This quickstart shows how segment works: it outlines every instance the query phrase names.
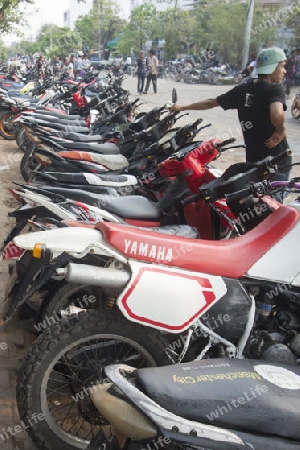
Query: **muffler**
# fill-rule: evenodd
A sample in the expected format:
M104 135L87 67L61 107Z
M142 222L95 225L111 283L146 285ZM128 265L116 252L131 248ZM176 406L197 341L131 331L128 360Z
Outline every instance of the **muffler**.
M97 267L92 265L69 263L66 268L65 275L65 279L69 282L73 282L79 284L87 284L95 286L122 288L126 286L129 281L131 276L130 272L123 270L118 270L113 268L109 268Z

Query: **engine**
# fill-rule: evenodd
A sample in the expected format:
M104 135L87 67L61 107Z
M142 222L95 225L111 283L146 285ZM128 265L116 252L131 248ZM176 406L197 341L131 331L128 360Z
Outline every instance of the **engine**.
M246 350L248 358L261 359L271 362L292 363L300 363L300 317L299 304L294 304L282 301L274 305L257 302L257 313L255 325L247 344Z

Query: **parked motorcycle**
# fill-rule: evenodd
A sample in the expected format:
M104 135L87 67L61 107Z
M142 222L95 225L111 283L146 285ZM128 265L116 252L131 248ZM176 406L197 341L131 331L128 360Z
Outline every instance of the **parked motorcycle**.
M106 384L93 385L89 388L90 396L100 415L108 420L110 425L110 435L100 432L89 445L88 450L100 450L105 447L117 450L139 450L152 448L181 449L191 448L201 450L225 449L229 450L249 448L256 449L300 449L299 419L300 385L299 367L283 364L266 363L258 360L237 360L215 359L209 363L205 360L159 368L150 368L138 369L124 365L114 365L106 368Z
M204 358L209 368L215 363L206 359L219 357L259 359L258 365L294 364L299 358L299 343L298 304L299 290L298 251L294 244L299 228L299 203L293 203L289 208L278 204L268 217L243 236L223 242L198 241L157 234L115 224L102 224L97 227L102 231L96 238L97 230L90 230L91 245L84 250L78 237L72 253L79 260L93 249L93 255L109 256L106 267L97 267L87 264L68 263L64 271L57 265L57 273L75 283L83 282L101 287L102 295L98 300L111 303L111 310L87 310L63 320L53 315L40 324L41 329L51 322L53 326L38 337L23 363L18 387L18 404L21 418L25 421L34 413L42 413L44 420L30 426L28 430L33 441L41 448L47 448L47 442L64 449L85 448L101 428L105 430L108 423L97 411L91 409L89 401L90 388L106 382L105 366L115 362L129 364L136 368L180 362L198 361ZM269 159L241 175L234 175L222 183L205 185L202 195L213 195L218 189L227 189L233 203L243 203L252 196L261 197L262 192L267 192L267 184L263 182L252 184L245 189L245 179L265 177L267 166L273 172L275 159ZM253 438L249 442L264 442L264 438L252 436L256 426L251 419L247 428L241 430L235 423L223 425L224 430L237 432L240 439ZM62 257L67 244L65 232L63 243L49 233L49 246L43 250L45 257ZM283 266L277 257L288 251L290 266ZM183 377L173 368L175 383L192 379ZM274 443L288 442L278 430ZM81 299L87 306L96 301L94 297ZM245 361L242 373L247 373ZM69 241L75 241L70 234Z

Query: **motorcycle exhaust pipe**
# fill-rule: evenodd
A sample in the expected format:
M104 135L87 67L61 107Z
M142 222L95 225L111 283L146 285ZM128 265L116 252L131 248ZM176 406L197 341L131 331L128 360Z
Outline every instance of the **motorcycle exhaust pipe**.
M79 284L87 284L95 286L109 287L120 288L124 288L129 281L132 274L124 270L119 270L111 268L107 268L97 267L92 265L69 263L65 271L65 279L69 282L73 282Z

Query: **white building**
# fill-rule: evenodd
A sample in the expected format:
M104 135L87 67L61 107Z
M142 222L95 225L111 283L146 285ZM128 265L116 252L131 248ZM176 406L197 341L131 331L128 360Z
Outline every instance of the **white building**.
M67 27L71 29L74 29L75 23L79 16L88 14L90 11L93 5L94 0L86 0L86 2L80 2L79 4L77 0L70 0L70 8L64 12L64 27Z

